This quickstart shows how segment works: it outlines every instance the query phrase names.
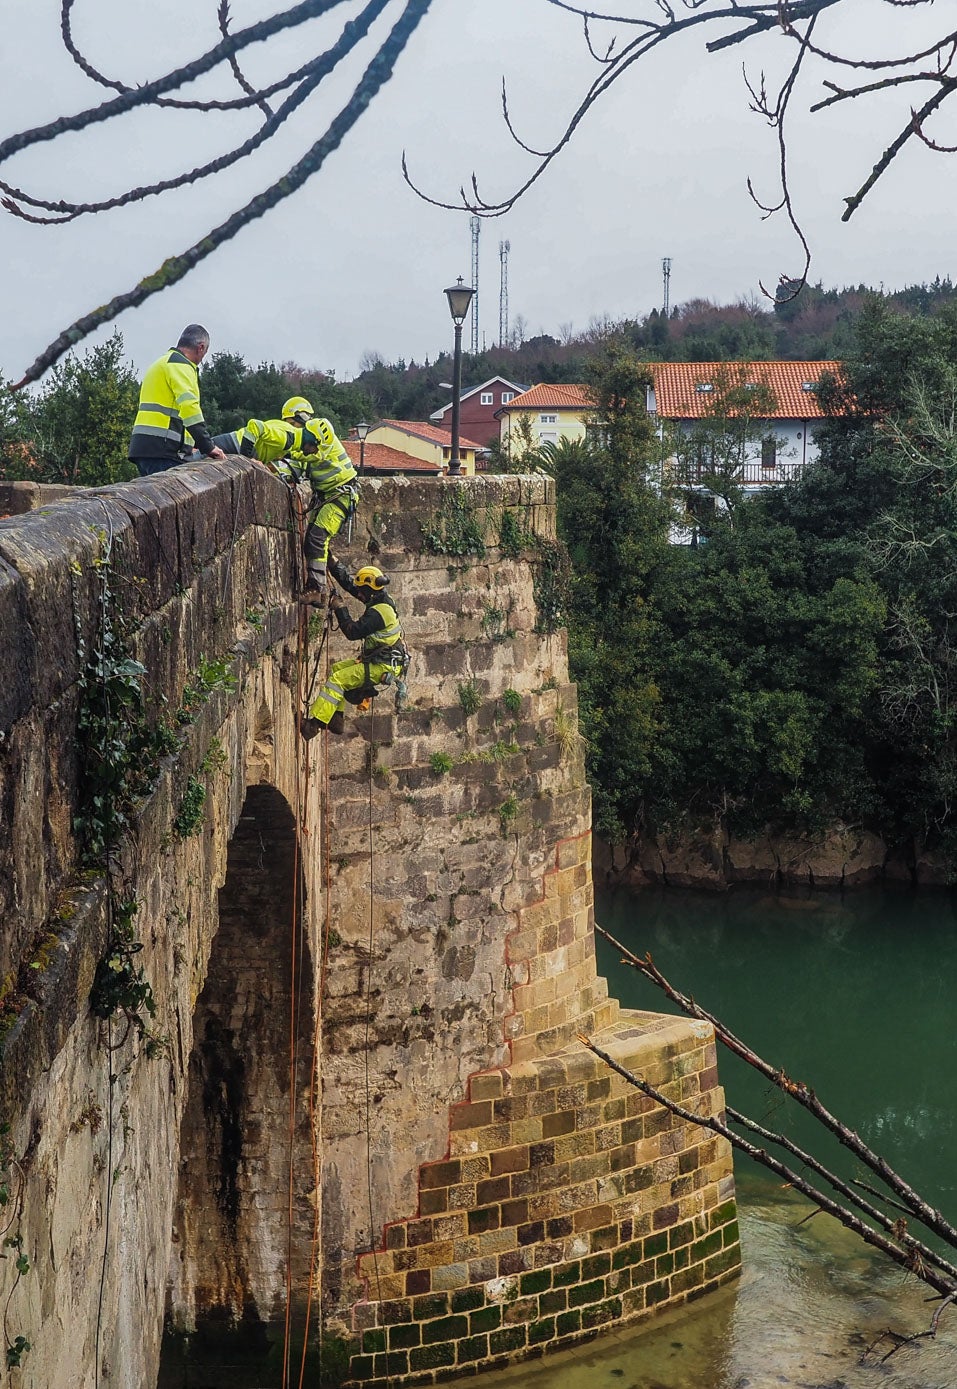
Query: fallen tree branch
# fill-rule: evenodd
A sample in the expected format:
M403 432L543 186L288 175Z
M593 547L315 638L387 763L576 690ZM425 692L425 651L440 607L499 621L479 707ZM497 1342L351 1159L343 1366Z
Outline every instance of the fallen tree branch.
M922 1198L886 1161L866 1144L855 1131L840 1122L819 1099L813 1089L803 1082L790 1079L781 1069L773 1067L738 1038L718 1019L672 985L655 965L649 952L641 959L597 923L595 930L621 953L622 962L630 965L652 982L688 1015L711 1024L720 1042L809 1112L847 1148L884 1182L907 1209L908 1214L953 1247L957 1249L957 1230L941 1213Z
M799 1173L768 1153L745 1140L717 1116L696 1114L666 1096L659 1089L626 1068L584 1034L578 1034L578 1040L630 1084L686 1122L709 1129L727 1140L735 1149L744 1153L779 1176L789 1184L809 1197L821 1210L833 1216L843 1225L857 1234L869 1245L880 1250L900 1266L945 1296L957 1295L954 1279L943 1275L939 1270L927 1266L907 1245L903 1247L872 1228L826 1194L815 1187Z

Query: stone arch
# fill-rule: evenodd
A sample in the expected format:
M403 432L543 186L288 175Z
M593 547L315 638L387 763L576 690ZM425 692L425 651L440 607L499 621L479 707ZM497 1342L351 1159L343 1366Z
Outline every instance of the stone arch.
M168 1300L174 1324L183 1330L216 1323L267 1323L283 1315L289 1280L295 1298L306 1291L310 1277L315 1205L314 1085L315 981L309 938L303 923L303 877L299 860L295 819L286 798L271 784L250 785L227 854L226 878L219 894L219 926L212 943L206 980L195 1007L187 1095L180 1132L180 1152ZM290 1105L290 1076L295 1075L295 1101Z

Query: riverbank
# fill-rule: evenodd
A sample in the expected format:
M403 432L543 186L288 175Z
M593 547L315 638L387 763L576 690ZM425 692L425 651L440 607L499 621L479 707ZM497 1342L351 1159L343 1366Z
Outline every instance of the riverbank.
M841 825L815 836L764 834L747 839L735 836L721 820L710 825L687 828L670 835L636 836L624 845L612 846L594 839L593 866L596 887L640 889L653 885L724 892L737 883L768 887L844 888L875 884L941 887L953 885L956 871L941 855L930 854L918 843L910 843L904 850L891 848L875 834Z

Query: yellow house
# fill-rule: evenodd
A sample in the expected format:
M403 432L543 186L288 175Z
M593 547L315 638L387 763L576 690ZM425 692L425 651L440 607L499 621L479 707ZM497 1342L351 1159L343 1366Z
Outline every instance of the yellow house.
M369 430L366 443L378 444L440 467L447 467L451 456L451 435L449 431L435 426L428 422L385 419L379 422ZM484 446L460 437L459 452L463 474L474 475L476 452Z
M588 419L594 407L583 386L571 384L537 384L513 399L497 412L501 425L501 440L503 447L508 448L511 434L521 417L527 419L530 426L530 443L535 446L561 439L578 440L585 437Z

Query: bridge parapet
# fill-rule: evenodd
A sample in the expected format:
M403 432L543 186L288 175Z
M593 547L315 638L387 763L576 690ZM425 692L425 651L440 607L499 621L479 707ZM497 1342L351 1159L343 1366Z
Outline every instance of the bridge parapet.
M298 861L299 900L315 889L314 855L296 848L297 823L319 814L298 783L298 611L293 598L298 546L286 489L262 470L238 461L183 468L146 480L67 497L0 523L0 809L0 976L2 980L0 1088L17 1234L30 1270L18 1279L8 1259L0 1270L13 1327L30 1341L27 1382L55 1389L91 1382L97 1356L109 1383L155 1383L167 1287L186 1321L203 1312L240 1316L250 1306L267 1319L285 1294L286 1213L291 1203L303 1238L294 1240L294 1290L305 1287L310 1250L313 1129L308 1093L314 1018L312 987L306 989L293 1143L302 1150L302 1188L287 1196L288 1142L268 1155L273 1127L289 1133L289 919L292 864ZM159 1055L147 1060L122 1010L104 1022L89 1012L95 972L117 943L119 914L135 907L129 930L137 948L124 962L151 987L156 1018L139 1009ZM244 855L229 852L241 815L271 847L258 877L275 907L244 918ZM272 1196L257 1210L242 1169L244 1155ZM178 1182L182 1155L210 1178L204 1191ZM255 1131L268 1137L237 1149L228 1137ZM302 961L312 958L312 936L300 925ZM249 798L264 782L273 799Z

